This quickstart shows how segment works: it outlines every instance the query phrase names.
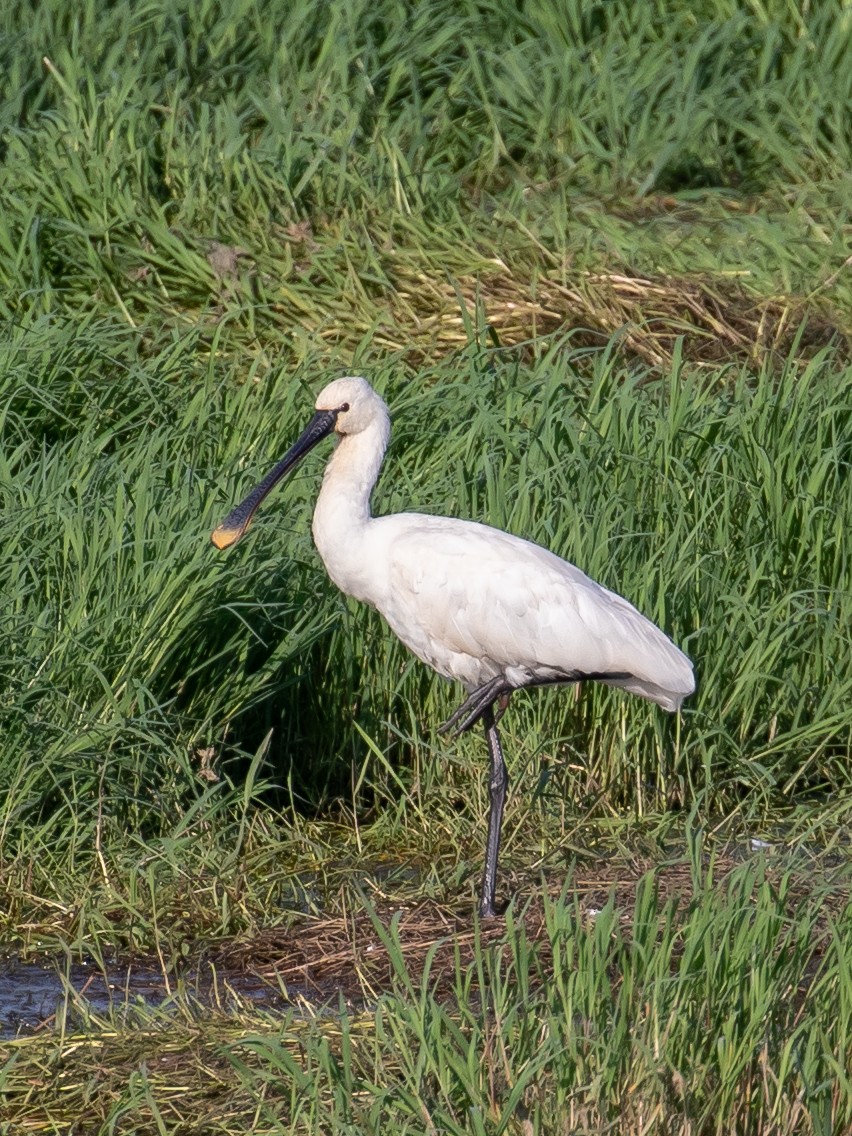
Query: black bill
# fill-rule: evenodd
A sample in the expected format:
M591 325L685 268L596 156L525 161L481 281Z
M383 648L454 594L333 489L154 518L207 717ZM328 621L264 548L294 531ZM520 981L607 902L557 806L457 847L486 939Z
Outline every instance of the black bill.
M248 528L255 512L263 500L278 482L319 442L333 431L339 410L323 410L316 412L299 438L287 453L262 482L257 485L240 504L233 509L211 535L211 540L218 549L224 549L237 542Z

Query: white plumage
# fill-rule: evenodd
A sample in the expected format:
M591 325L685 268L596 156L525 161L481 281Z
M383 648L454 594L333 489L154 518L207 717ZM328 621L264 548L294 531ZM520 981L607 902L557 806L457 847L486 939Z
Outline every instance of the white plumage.
M445 678L462 682L470 697L449 723L462 719L461 730L483 718L491 754L491 804L488 846L480 907L482 915L493 916L501 818L507 778L492 708L499 699L503 706L512 689L592 678L652 700L667 710L675 710L695 688L691 662L660 630L623 599L544 548L499 530L470 521L409 513L373 518L369 502L388 443L390 424L386 405L364 378L350 377L333 381L319 395L313 420L283 460L212 535L218 547L227 547L243 534L262 498L316 442L334 430L338 442L326 469L313 520L314 541L330 576L342 591L377 608L406 647Z

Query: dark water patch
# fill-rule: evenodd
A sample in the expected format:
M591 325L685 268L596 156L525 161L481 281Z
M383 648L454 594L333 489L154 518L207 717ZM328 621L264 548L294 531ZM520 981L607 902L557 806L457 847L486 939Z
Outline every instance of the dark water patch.
M206 975L195 973L178 980L144 964L110 968L87 960L68 966L54 962L31 962L12 957L0 962L0 1038L7 1038L51 1028L61 1019L73 1028L85 1028L91 1017L131 1016L134 1012L168 1007L179 1001L219 1010L234 1010L242 1003L274 1010L304 1000L305 992L291 988L286 999L280 985L243 973L224 975L211 969Z

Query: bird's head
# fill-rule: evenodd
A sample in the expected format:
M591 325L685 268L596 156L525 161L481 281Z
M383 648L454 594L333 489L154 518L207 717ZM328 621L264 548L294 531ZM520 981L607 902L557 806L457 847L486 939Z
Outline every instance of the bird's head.
M294 444L277 465L225 519L210 536L217 548L223 549L238 541L247 529L257 508L273 487L319 442L333 432L343 437L359 434L378 421L384 436L381 445L386 441L388 426L388 413L384 402L364 378L351 376L338 379L327 385L317 398L315 414Z
M333 381L322 390L316 400L316 411L335 414L333 430L341 436L353 435L361 432L376 421L376 417L387 417L387 409L383 401L364 377L348 376Z

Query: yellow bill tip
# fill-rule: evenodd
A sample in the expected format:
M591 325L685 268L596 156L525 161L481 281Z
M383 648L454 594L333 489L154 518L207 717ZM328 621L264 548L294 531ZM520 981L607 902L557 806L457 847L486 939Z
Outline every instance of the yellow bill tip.
M222 550L229 547L238 541L243 534L244 528L236 528L223 525L219 525L211 534L211 540L217 549Z

